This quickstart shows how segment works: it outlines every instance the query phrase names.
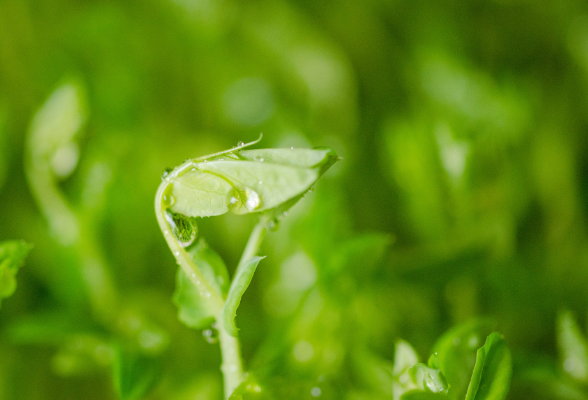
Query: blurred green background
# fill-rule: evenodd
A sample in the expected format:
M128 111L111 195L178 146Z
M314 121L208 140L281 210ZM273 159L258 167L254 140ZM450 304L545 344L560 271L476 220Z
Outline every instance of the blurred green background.
M581 1L336 1L132 0L128 1L0 0L0 240L23 239L35 245L18 277L18 290L0 309L0 399L115 399L108 366L112 362L111 343L138 337L144 352L158 359L162 376L149 399L220 399L222 390L219 349L177 321L172 299L176 266L156 223L152 201L163 171L189 158L210 154L265 135L259 147L331 146L342 158L266 239L262 260L237 316L246 366L267 377L321 387L323 399L391 399L375 388L365 356L391 360L398 337L410 341L424 358L438 336L450 327L478 316L492 316L513 352L515 367L510 398L585 399L588 392L564 390L556 341L556 315L562 308L573 311L584 328L588 321L588 237L586 227L588 196L588 4ZM36 158L33 118L49 97L62 85L77 88L79 128L63 147L51 148L53 179L44 179L41 168L24 168ZM226 216L202 220L200 232L234 270L255 218ZM46 211L59 202L81 225L76 241L67 241ZM111 286L94 287L92 264ZM37 188L53 180L57 200ZM106 329L100 319L115 318L115 330ZM550 390L538 390L537 375Z

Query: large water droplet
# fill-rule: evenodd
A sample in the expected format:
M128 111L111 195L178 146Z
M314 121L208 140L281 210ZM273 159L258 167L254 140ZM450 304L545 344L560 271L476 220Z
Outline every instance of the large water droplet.
M246 190L246 205L247 209L252 210L259 208L261 205L261 199L258 193L248 188Z
M211 328L203 331L202 334L204 338L207 342L211 344L215 344L218 343L219 339L218 340L219 333L217 329Z
M193 218L190 218L178 213L175 213L169 210L165 210L165 216L167 221L173 233L181 247L186 247L193 243L197 235L197 226Z

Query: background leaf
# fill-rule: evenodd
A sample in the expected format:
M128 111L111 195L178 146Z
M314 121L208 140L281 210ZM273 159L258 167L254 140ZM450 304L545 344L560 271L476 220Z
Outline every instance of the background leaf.
M2 299L10 296L16 291L16 275L18 271L32 247L32 245L22 241L8 241L0 243L0 305Z

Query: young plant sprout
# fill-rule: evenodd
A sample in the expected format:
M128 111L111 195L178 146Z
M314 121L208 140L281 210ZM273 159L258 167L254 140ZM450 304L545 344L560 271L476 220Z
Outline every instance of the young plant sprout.
M259 142L262 136L258 140L245 144L241 142L232 149L187 161L170 171L165 171L155 199L155 209L158 222L167 243L178 263L177 285L174 301L179 309L179 318L187 325L196 329L206 329L212 325L218 330L221 349L225 399L244 381L244 372L240 352L237 328L234 321L242 296L249 285L261 258L257 254L264 236L287 212L316 182L325 171L339 159L336 153L328 148L302 149L270 149L248 150L244 149ZM260 217L253 229L230 285L226 267L223 261L198 235L197 218L221 215L230 211L238 215L254 213Z

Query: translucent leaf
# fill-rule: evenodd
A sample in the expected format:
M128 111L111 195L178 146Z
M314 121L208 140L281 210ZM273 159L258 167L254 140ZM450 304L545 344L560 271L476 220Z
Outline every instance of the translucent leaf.
M420 363L411 367L409 371L413 381L420 390L436 393L441 393L446 394L449 388L445 379L440 370L431 368L425 364Z
M78 148L74 141L76 135L85 121L86 117L83 92L79 84L71 82L61 86L54 91L35 115L30 127L30 148L35 159L43 158L48 162L57 177L67 177L75 168L78 161Z
M171 208L172 211L191 217L199 217L220 215L229 211L232 199L237 200L235 191L231 185L227 181L222 178L210 173L207 173L197 170L186 172L180 176L169 178L172 185L173 204Z
M24 260L32 247L33 246L23 241L8 241L6 242L0 243L0 304L2 299L10 296L16 291L16 275Z
M118 349L113 366L113 382L116 390L121 400L133 400L142 398L148 394L155 386L159 382L161 375L161 367L158 359L146 356L130 351Z
M222 316L223 324L228 333L236 337L238 330L234 321L242 297L253 277L255 271L259 263L264 257L252 257L243 264L243 268L237 271L229 290L228 296L222 311Z
M319 177L319 170L292 166L287 166L262 162L240 161L212 161L196 165L198 169L222 177L232 184L238 193L237 202L231 210L237 214L241 214L272 209L293 198L306 192Z
M576 380L584 383L588 383L588 347L585 337L582 333L574 316L570 311L564 311L559 314L557 321L557 338L560 355L563 365L564 371L571 377Z
M510 383L512 372L512 363L510 351L499 333L494 332L488 337L484 346L478 350L476 363L473 371L471 380L465 400L501 400L505 399L510 387Z
M434 347L434 353L437 353L438 365L445 377L451 389L450 392L453 398L460 399L464 399L471 379L472 371L476 362L477 349L481 346L483 338L487 336L492 330L493 321L487 320L474 320L457 326L446 332L437 342Z
M407 342L402 340L397 340L395 347L395 352L393 374L394 379L392 387L393 391L393 397L395 400L399 400L404 393L418 388L410 375L410 368L419 362L418 355L411 345Z

